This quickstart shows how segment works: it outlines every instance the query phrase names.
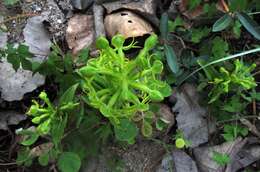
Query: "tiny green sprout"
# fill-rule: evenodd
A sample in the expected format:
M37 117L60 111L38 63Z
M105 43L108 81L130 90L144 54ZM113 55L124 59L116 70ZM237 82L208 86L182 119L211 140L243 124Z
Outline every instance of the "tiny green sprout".
M185 147L186 144L184 139L183 138L179 138L175 140L175 144L177 148L181 149Z

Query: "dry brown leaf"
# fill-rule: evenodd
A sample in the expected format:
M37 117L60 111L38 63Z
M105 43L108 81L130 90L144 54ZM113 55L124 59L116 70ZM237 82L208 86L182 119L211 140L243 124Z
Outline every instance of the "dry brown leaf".
M33 157L37 157L48 152L52 149L53 145L53 143L47 142L49 143L44 143L37 146L32 149L31 148L30 155Z
M93 16L91 15L75 15L69 20L68 25L66 32L66 38L69 48L72 49L73 54L77 54L78 52L84 48L89 46L93 43L94 39L94 25Z
M203 6L201 5L197 6L196 8L192 10L188 10L188 0L181 0L178 9L179 7L179 11L185 16L190 19L193 19L203 14Z
M127 10L125 10L120 12L119 12L108 15L105 17L105 21L104 23L107 35L110 37L111 37L119 33L120 34L121 34L127 38L131 37L135 37L142 36L146 34L151 34L153 31L153 29L151 25L146 21L139 16L132 12Z
M167 133L175 123L175 117L171 110L171 109L168 105L164 104L160 104L160 107L159 112L157 112L161 119L164 121L168 124Z

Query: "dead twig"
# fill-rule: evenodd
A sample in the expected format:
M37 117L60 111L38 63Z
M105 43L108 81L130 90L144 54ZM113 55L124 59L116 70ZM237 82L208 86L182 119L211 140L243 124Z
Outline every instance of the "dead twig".
M1 22L0 21L0 26L4 24L13 20L17 20L23 18L31 17L35 16L39 16L41 14L37 13L27 13L23 14L20 14L16 16L10 17Z
M243 118L239 120L241 121L240 122L244 125L248 127L249 131L250 131L255 135L260 138L260 133L257 129L255 125L254 125L248 120L244 118Z

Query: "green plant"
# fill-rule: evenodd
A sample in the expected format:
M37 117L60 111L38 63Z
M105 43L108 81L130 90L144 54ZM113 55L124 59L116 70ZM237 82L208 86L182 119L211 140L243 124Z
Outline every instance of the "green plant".
M150 36L145 42L144 48L140 52L135 59L132 60L125 57L124 51L135 47L133 42L127 46L123 46L125 39L120 35L112 37L112 44L114 48L110 47L108 40L102 37L97 40L97 47L101 50L99 58L89 60L86 66L80 68L78 72L82 79L81 86L85 94L85 102L97 109L115 126L116 135L123 140L125 140L117 134L122 132L117 132L122 124L129 126L129 141L131 143L137 132L134 125L131 121L135 115L149 110L149 102L154 101L160 101L171 94L171 87L164 82L160 80L160 75L163 69L162 61L153 59L153 55L148 52L157 44L157 36L155 35ZM142 124L146 129L151 127L146 121ZM124 130L126 138L127 131Z
M191 142L185 139L182 131L178 130L177 131L174 137L175 143L176 148L181 149L185 147L186 148L188 148L191 144Z
M225 125L224 126L224 134L222 134L222 135L226 141L231 141L235 140L238 136L247 136L248 134L248 129L240 126L238 125L231 125L227 124Z
M257 85L251 73L254 69L256 65L254 63L250 66L245 65L242 61L236 60L234 63L234 68L230 71L229 71L223 67L220 67L218 72L214 67L204 69L206 75L209 80L209 84L213 86L209 94L210 99L209 103L211 103L217 100L222 94L226 94L233 91L236 93L239 87L242 90L248 90L252 89Z
M213 152L213 154L212 158L215 162L221 166L225 166L226 165L230 162L230 158L228 154L224 154L217 152Z
M24 129L16 133L23 136L21 144L25 146L30 146L34 144L38 139L40 137L50 136L50 141L54 145L53 149L48 151L41 155L39 155L39 164L48 164L49 157L56 159L63 152L62 149L61 141L64 135L65 130L69 116L74 109L80 104L75 102L74 103L75 93L78 85L74 85L63 94L60 98L58 106L54 106L50 101L45 92L40 92L39 98L43 101L43 105L34 100L32 105L29 110L27 114L32 117L32 122L37 125L36 130L28 129ZM48 162L44 162L45 159ZM66 155L62 155L63 157Z
M214 32L218 32L223 30L229 27L233 22L237 22L237 19L245 28L245 29L257 39L260 40L260 29L258 23L255 22L247 13L243 12L246 8L247 1L241 1L243 2L237 1L232 1L230 4L231 13L230 11L229 11L220 18L214 23L212 31ZM244 3L246 3L245 5L241 5Z
M28 128L16 132L23 137L21 144L23 147L19 153L17 161L20 164L31 165L32 159L38 157L38 162L43 166L47 165L50 160L57 160L58 168L63 172L75 172L79 170L82 159L92 155L98 151L98 147L106 142L112 133L111 123L114 129L115 138L120 141L126 141L130 144L134 143L139 130L136 123L141 123L141 131L146 138L152 136L152 124L155 118L154 114L150 109L149 104L153 101L161 101L167 96L171 95L171 87L165 82L161 80L161 75L163 68L162 62L154 57L149 51L157 44L157 35L151 35L145 42L144 47L140 52L135 59L128 59L125 55L123 51L136 47L134 42L127 46L124 46L125 39L120 35L112 37L112 44L114 48L110 47L108 40L102 37L97 40L97 46L100 50L100 57L91 59L86 63L84 62L88 56L88 52L84 51L75 63L67 58L71 58L70 54L63 54L57 46L53 46L53 50L50 55L49 59L40 64L35 64L34 72L39 72L48 76L54 77L60 87L58 103L54 105L48 97L46 92L42 92L39 96L40 101L32 100L33 103L27 113L36 127L35 129ZM52 146L47 149L43 152L35 154L32 148L40 138L46 138ZM61 85L67 80L62 75L70 74L74 80L74 85L68 83L68 88ZM75 72L74 67L78 62L83 66ZM73 126L75 131L65 132ZM43 69L47 67L51 68L47 73ZM97 110L99 110L105 119L102 119ZM88 141L89 150L85 148ZM81 152L89 152L84 154Z
M28 46L21 44L18 45L18 47L13 46L15 45L7 44L6 48L0 49L0 61L2 58L6 58L8 62L12 64L13 68L16 70L21 67L26 70L32 70L31 58L34 56L29 52L29 50Z
M162 38L163 44L163 53L166 58L167 63L171 71L176 75L180 72L180 68L178 62L176 54L172 46L170 46L168 42L169 40L169 29L174 29L178 26L182 25L182 24L181 20L177 18L176 22L172 23L170 21L169 23L168 15L167 13L163 13L161 17L160 24L161 40ZM168 24L170 23L170 25Z

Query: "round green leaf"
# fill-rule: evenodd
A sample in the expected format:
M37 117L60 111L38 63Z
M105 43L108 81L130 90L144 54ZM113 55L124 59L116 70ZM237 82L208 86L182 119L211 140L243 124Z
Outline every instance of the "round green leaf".
M124 119L120 120L120 121L119 125L115 126L114 129L116 138L121 141L126 141L130 144L132 144L135 137L137 136L138 130L135 124L127 119Z
M232 21L232 17L228 14L226 14L220 18L215 22L213 26L213 30L211 31L216 32L221 31L228 27L231 23Z
M58 167L60 171L61 169L61 172L78 172L80 168L81 164L81 160L79 156L76 154L72 152L63 152L60 156L58 160Z

